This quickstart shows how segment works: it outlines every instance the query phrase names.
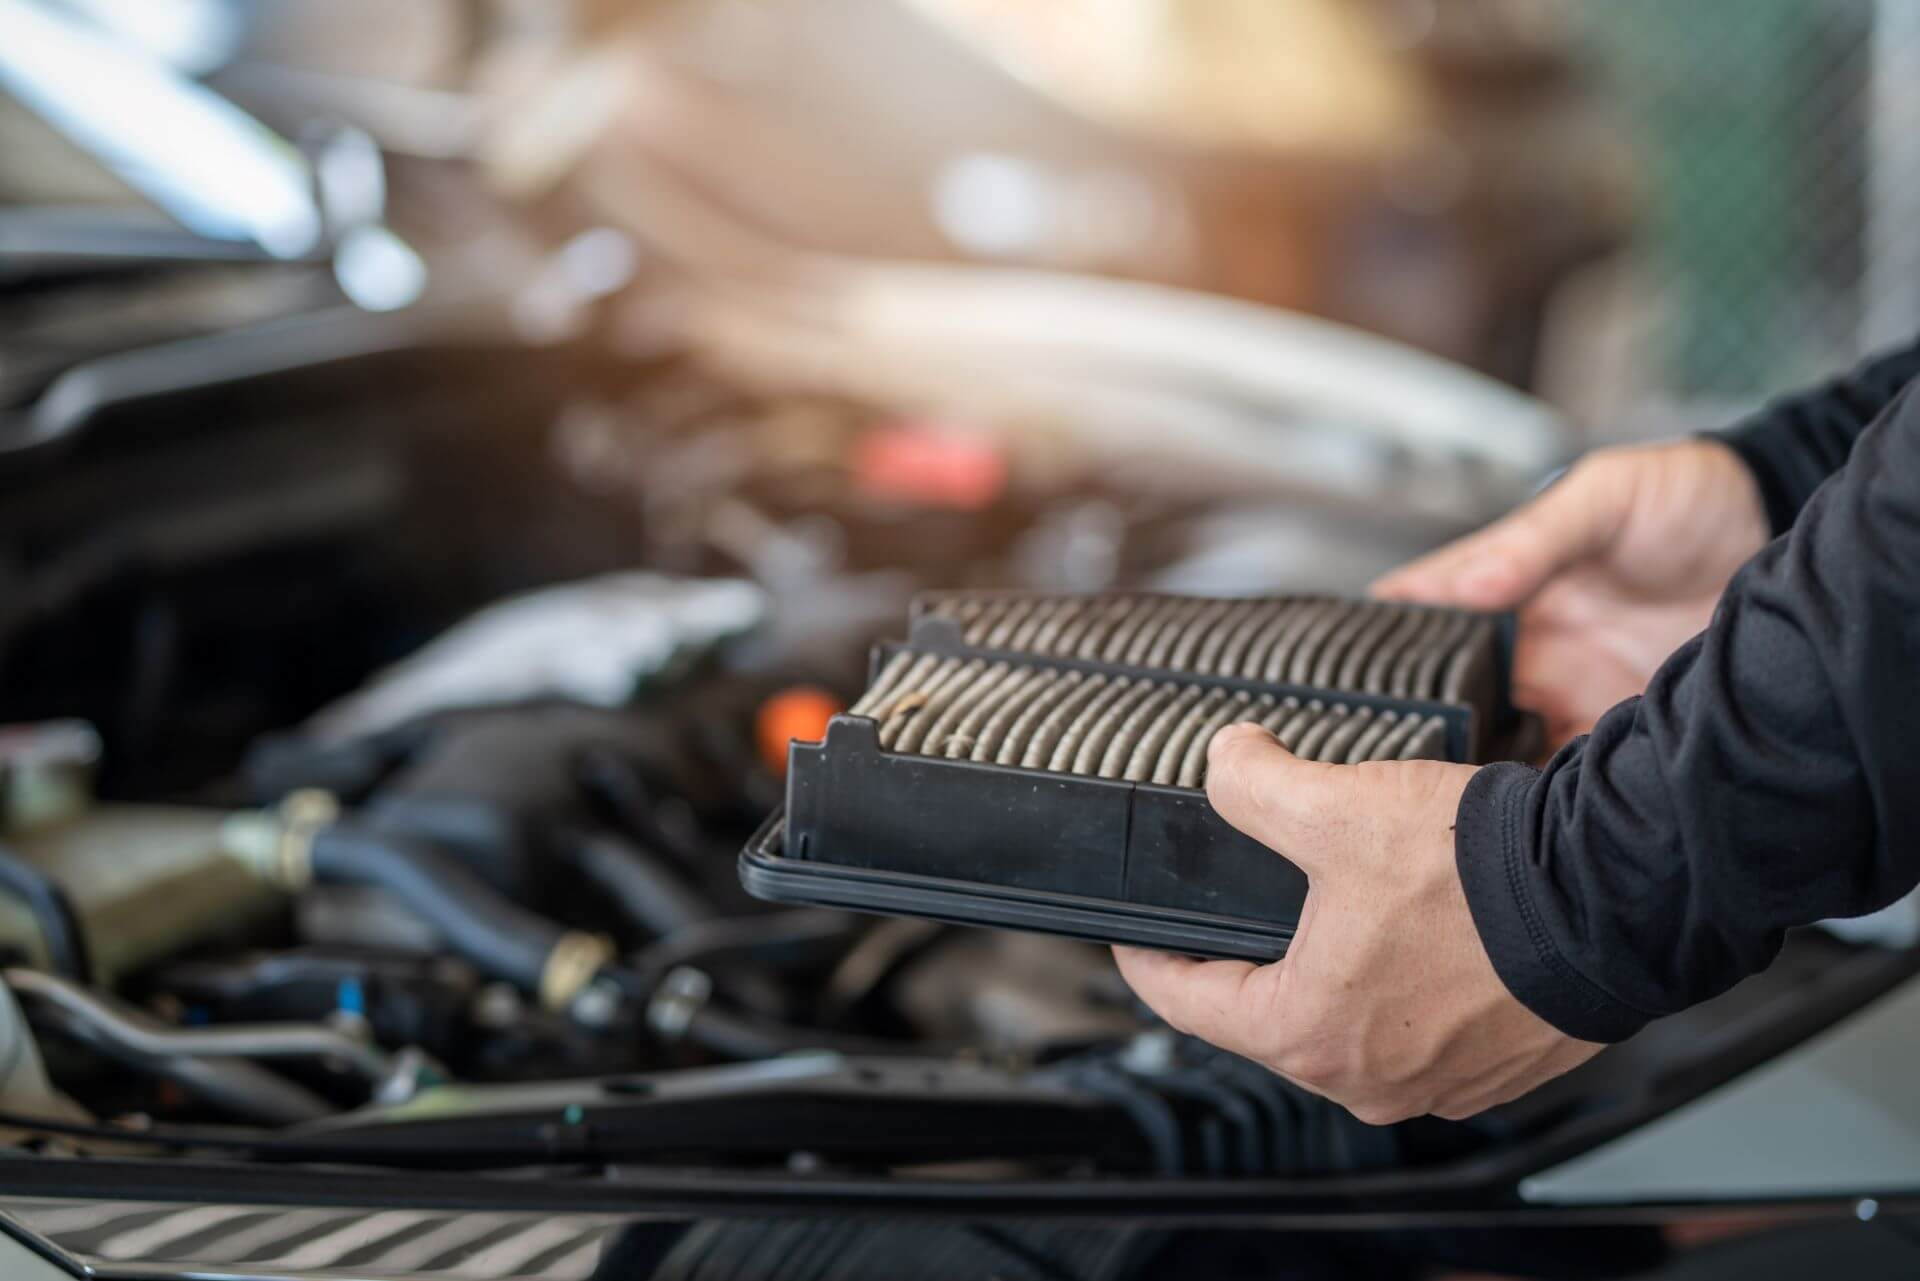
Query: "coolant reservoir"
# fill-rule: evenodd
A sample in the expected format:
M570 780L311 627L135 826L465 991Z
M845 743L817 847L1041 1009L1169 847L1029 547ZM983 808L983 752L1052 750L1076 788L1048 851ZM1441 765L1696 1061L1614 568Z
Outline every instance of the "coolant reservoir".
M280 895L225 854L220 842L222 811L186 807L94 804L89 783L99 744L91 728L73 721L0 729L0 836L6 856L45 876L65 897L90 960L90 981L103 986L210 937L244 931L272 914ZM51 966L49 943L34 908L17 892L0 893L0 950L41 968Z

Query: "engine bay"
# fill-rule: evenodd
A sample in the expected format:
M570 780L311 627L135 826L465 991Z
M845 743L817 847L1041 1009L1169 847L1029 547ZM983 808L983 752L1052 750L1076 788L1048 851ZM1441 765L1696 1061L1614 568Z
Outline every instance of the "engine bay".
M1058 465L1039 471L980 437L846 401L735 390L691 361L651 366L589 472L568 449L578 404L529 413L526 392L553 389L551 351L514 370L523 399L467 398L431 345L387 366L296 387L256 378L235 413L205 413L206 388L101 414L52 458L29 451L4 509L13 555L6 642L4 973L15 1065L5 1111L20 1140L91 1160L121 1153L472 1171L706 1168L1004 1185L1007 1180L1196 1181L1391 1179L1496 1159L1540 1161L1569 1126L1622 1124L1686 1063L1731 1075L1739 1058L1697 1049L1759 1008L1800 1009L1811 983L1880 991L1907 959L1811 936L1767 976L1530 1099L1468 1124L1429 1120L1378 1130L1264 1072L1161 1026L1128 995L1103 948L1063 939L760 903L741 890L735 856L781 797L786 739L813 737L860 693L868 650L927 585L1062 588L1160 582L1213 538L1220 505ZM955 498L872 456L955 449L999 487ZM717 416L750 441L701 488L685 458ZM838 447L795 450L792 422L811 421ZM411 389L427 412L398 418L392 386ZM282 415L322 419L289 432Z
M1365 1167L1395 1146L1281 1082L1152 1025L1100 950L1080 943L758 903L740 889L734 857L781 795L787 738L813 736L858 693L867 647L914 588L932 583L1070 585L1079 573L1138 582L1195 546L1202 504L1030 471L992 441L820 397L755 398L686 363L653 370L621 425L634 460L600 461L586 487L561 450L535 460L512 438L451 437L439 411L379 438L353 404L288 448L307 455L288 471L234 470L231 489L209 493L202 460L240 457L289 405L290 389L254 387L252 413L210 429L104 448L117 427L89 424L88 450L32 463L8 515L21 585L8 615L4 938L16 1036L45 1060L45 1099L64 1116L123 1126L271 1128L275 1151L390 1152L395 1133L418 1160L446 1168L532 1157L497 1132L475 1149L439 1131L449 1093L492 1089L475 1114L546 1118L553 1082L607 1077L572 1105L648 1118L710 1080L730 1120L704 1145L698 1107L673 1103L685 1134L662 1149L657 1124L593 1126L609 1157L655 1152L777 1164L874 1142L901 1164L1006 1158L1172 1173L1250 1174ZM790 1113L792 1094L858 1102L861 1123L768 1127L740 1148L741 1099ZM915 479L915 451L971 460L982 494L935 493ZM676 477L728 430L746 441L704 492ZM354 469L383 476L313 526L298 525ZM214 529L187 557L153 534L185 523ZM889 1103L914 1117L914 1144L872 1117ZM885 1061L947 1062L937 1088ZM1170 1128L1121 1122L1149 1100ZM176 467L202 486L153 484ZM87 513L55 494L103 496Z

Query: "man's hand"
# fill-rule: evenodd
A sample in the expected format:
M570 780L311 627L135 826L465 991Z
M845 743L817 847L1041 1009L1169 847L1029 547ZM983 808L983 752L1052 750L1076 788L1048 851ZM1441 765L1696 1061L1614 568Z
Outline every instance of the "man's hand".
M1769 530L1757 487L1744 463L1726 446L1708 440L1600 451L1585 458L1536 499L1502 520L1383 577L1372 590L1381 597L1489 610L1519 609L1520 619L1513 675L1516 701L1541 713L1553 748L1586 731L1615 703L1642 692L1663 660L1704 627L1732 575L1768 542Z
M1174 1027L1257 1061L1300 1086L1344 1104L1362 1121L1379 1125L1429 1113L1460 1119L1513 1098L1581 1063L1603 1047L1562 1035L1513 999L1495 972L1479 940L1455 866L1453 824L1458 802L1474 767L1436 762L1375 763L1347 766L1300 761L1257 725L1224 728L1210 744L1207 792L1213 807L1231 824L1282 854L1307 872L1310 891L1287 958L1270 965L1192 959L1116 947L1121 972L1137 994Z

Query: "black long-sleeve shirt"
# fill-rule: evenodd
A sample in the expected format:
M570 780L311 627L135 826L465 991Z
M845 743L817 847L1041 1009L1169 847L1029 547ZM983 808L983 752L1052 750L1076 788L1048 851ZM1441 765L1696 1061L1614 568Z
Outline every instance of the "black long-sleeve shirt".
M1540 771L1516 764L1489 765L1472 778L1458 809L1455 854L1478 931L1503 982L1533 1011L1568 1034L1593 1041L1621 1040L1651 1019L1712 997L1770 962L1789 927L1877 910L1920 883L1920 382L1920 342L1807 394L1777 403L1724 436L1753 471L1777 537L1734 576L1708 628L1664 663L1643 695L1620 704Z

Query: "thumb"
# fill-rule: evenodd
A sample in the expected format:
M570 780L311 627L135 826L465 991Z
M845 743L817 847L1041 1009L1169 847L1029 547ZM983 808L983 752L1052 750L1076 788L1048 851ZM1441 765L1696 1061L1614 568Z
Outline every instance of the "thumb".
M1510 609L1525 602L1562 571L1604 550L1617 533L1624 494L1620 487L1607 484L1591 469L1579 466L1526 505L1484 529L1402 567L1372 584L1374 596L1483 610Z
M1324 859L1327 815L1337 813L1347 780L1338 766L1299 759L1260 725L1247 723L1225 726L1209 743L1206 788L1210 804L1229 824L1278 852L1310 875Z

